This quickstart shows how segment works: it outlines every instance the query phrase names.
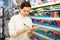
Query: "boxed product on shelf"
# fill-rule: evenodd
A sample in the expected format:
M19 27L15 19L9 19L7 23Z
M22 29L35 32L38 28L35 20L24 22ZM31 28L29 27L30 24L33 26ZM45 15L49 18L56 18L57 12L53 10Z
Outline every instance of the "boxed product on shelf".
M57 25L60 26L60 20L57 20Z
M43 4L44 0L43 1L41 0L30 0L31 7L32 6L36 6L42 4ZM46 1L45 0L45 2L46 2Z
M60 0L56 0L56 3L60 3Z
M54 12L51 12L50 14L53 18L54 16Z
M31 40L40 40L38 35L34 34L33 34L31 38Z
M44 37L39 36L39 39L44 40L49 40L44 38L42 38Z
M49 4L50 3L55 3L57 1L55 0L47 0Z
M40 0L38 0L38 5L42 4L44 3Z
M47 0L40 0L44 3L47 3Z
M37 22L41 22L43 20L39 19L34 20Z
M37 0L33 1L35 0L30 0L30 2L31 6L35 6L36 4L35 5L36 1Z
M32 13L28 15L33 16L45 17L53 17L54 18L59 17L58 13L59 15L59 9L55 9L55 8L52 10L44 8L45 9L41 9L37 10L39 9L35 10L37 11L31 12Z
M29 39L34 40L49 40L47 39L46 39L36 34L33 34L31 38Z
M60 18L60 11L58 11L58 15Z

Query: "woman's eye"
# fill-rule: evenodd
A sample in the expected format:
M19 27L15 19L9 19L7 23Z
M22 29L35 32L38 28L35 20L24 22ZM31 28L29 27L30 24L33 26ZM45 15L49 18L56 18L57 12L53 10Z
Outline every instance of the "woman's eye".
M26 12L26 10L23 11Z

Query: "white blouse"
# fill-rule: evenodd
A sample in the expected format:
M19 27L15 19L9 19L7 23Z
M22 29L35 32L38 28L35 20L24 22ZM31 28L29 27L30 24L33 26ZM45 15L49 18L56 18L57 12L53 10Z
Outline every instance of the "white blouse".
M24 17L19 13L18 15L14 15L11 19L8 25L9 30L10 40L30 40L28 36L28 29L27 31L23 33L18 36L17 37L16 31L24 28L25 27L24 24L25 24L31 28L32 26L32 22L30 18L28 17ZM30 29L29 28L29 30L30 30Z

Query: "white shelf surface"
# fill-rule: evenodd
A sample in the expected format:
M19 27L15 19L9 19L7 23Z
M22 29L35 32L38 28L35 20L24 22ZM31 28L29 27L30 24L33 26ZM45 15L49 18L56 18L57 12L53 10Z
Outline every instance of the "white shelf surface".
M39 27L47 28L53 30L60 31L60 28L56 28L48 26L41 25L37 24L32 24L35 25L39 25Z
M54 9L52 10L40 10L40 12L49 11L56 11L60 10L60 9ZM33 12L37 10L35 10L30 10L30 12Z
M56 18L48 17L38 17L30 16L30 18L40 19L49 20L60 20L60 18Z
M47 3L34 6L32 6L32 8L36 8L46 6L53 5L60 4L60 2L56 3Z
M54 40L48 37L35 32L33 33L44 38L50 40Z

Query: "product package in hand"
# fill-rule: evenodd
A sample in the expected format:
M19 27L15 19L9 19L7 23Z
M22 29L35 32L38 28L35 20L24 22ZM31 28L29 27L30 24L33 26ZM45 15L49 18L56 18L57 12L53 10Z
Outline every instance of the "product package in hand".
M37 30L38 30L39 26L40 25L33 26L35 25L32 25L32 29Z

